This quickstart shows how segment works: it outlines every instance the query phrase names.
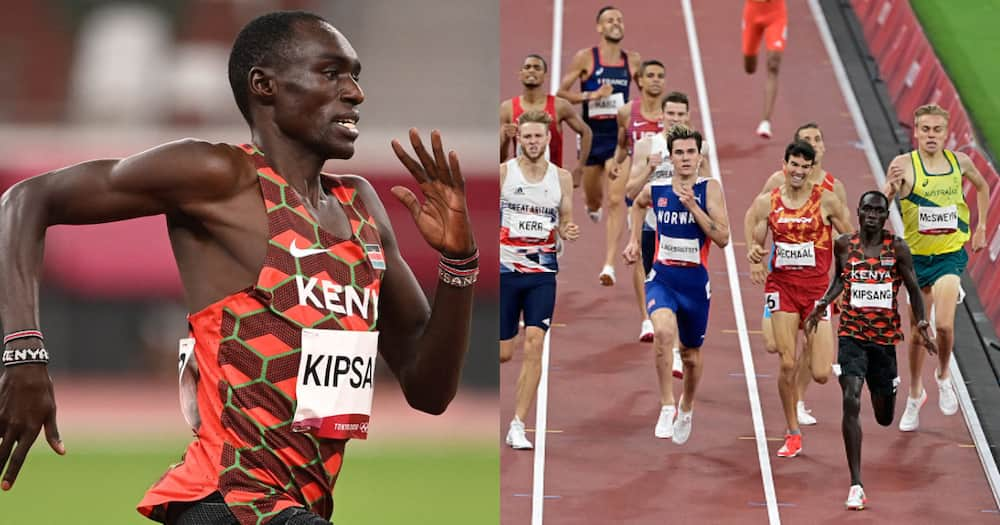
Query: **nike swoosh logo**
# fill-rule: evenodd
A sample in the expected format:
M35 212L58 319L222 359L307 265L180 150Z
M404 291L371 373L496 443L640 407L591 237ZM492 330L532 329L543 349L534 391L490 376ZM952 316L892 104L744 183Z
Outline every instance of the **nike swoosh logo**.
M317 249L307 248L309 249L301 248L296 247L296 241L294 238L289 249L290 254L294 257L299 258L317 254L328 253L328 249L322 248Z

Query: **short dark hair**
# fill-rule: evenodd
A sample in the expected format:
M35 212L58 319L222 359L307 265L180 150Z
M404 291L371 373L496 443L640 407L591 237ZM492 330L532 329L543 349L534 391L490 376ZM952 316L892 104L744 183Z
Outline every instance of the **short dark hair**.
M233 43L228 64L228 76L236 103L247 122L252 123L249 108L249 93L248 76L251 68L262 65L274 65L285 58L285 53L294 36L296 24L302 21L327 21L318 15L304 11L277 11L258 16L243 27Z
M663 100L661 105L661 109L665 108L667 102L679 103L684 104L687 109L690 109L690 106L688 96L684 93L676 91L671 91L667 95Z
M541 55L537 54L532 53L534 54L529 54L525 56L524 60L521 64L529 58L535 58L541 61L543 65L543 72L547 72L548 68L546 60L545 60Z
M616 7L611 5L607 5L603 7L597 12L596 21L596 22L600 23L600 19L604 12L611 10L621 10Z
M644 74L646 68L650 66L658 66L663 69L666 69L664 65L660 60L654 59L650 59L644 61L641 63L637 73L640 76Z
M811 121L801 125L796 129L793 137L793 141L797 141L802 140L799 136L800 132L807 129L815 129L819 131L822 136L822 131L819 126L816 122Z
M673 153L672 145L677 140L694 139L699 153L702 149L703 136L699 132L681 124L678 124L671 127L667 135L667 140L668 152Z
M784 158L786 164L791 156L801 157L810 162L814 162L816 154L814 148L805 141L798 140L791 143L786 147Z
M860 208L863 202L867 196L872 195L878 195L883 200L885 204L887 209L890 208L890 203L888 198L885 194L878 190L870 190L863 193L859 199L858 207Z

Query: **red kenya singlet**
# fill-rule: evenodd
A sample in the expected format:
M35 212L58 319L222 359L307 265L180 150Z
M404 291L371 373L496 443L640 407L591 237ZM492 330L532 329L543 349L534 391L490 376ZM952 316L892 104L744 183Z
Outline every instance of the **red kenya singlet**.
M901 278L897 269L896 260L893 244L894 236L890 232L883 230L880 254L876 257L866 257L857 232L851 237L848 252L847 264L841 271L844 282L838 335L846 336L883 345L893 345L902 339L897 301Z
M367 422L341 439L317 437L324 432L292 432L292 423L297 401L296 390L304 328L338 331L375 331L378 299L385 261L376 224L349 178L322 176L323 186L340 204L350 221L352 235L341 239L324 230L303 206L298 194L268 164L262 153L252 146L243 146L255 163L266 210L270 237L263 267L254 285L224 298L188 317L198 370L197 405L201 421L181 463L174 466L147 493L137 509L144 515L163 520L166 503L197 500L219 490L242 525L266 523L286 507L303 506L328 519L333 511L332 491L340 470L347 437L365 437Z

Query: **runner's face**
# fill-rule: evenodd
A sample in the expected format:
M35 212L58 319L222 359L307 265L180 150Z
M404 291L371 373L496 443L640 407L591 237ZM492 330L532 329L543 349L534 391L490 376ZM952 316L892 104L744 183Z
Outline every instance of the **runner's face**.
M682 176L690 176L694 174L701 160L701 156L697 146L697 141L692 138L690 139L680 139L673 141L671 149L671 158L676 174Z
M816 153L816 158L814 164L819 165L822 161L825 150L825 145L823 139L822 134L818 128L807 128L800 131L797 138L802 141L809 143L812 146Z
M353 156L355 149L354 143L358 135L356 125L359 115L356 106L363 102L364 95L358 82L361 66L356 53L346 38L326 22L300 22L296 28L295 44L287 46L285 62L274 69L273 123L288 137L329 158L346 159Z
M799 156L791 155L784 165L784 171L786 179L786 183L795 189L800 189L805 185L807 175L811 170L813 163Z
M644 93L650 96L657 97L662 93L665 82L665 73L664 68L656 65L649 65L643 71L638 81L639 89Z
M541 123L533 122L529 122L520 125L519 130L519 141L524 155L528 160L533 162L544 156L545 151L550 139L549 127Z
M885 200L876 195L869 194L862 200L857 211L859 219L859 223L862 228L869 231L880 231L883 227L889 213L885 203Z
M597 30L605 40L614 43L620 42L624 37L624 25L622 12L616 9L611 9L604 12L601 16L597 26Z
M689 125L689 112L687 107L684 103L670 102L666 102L663 109L665 128L669 130L673 125L681 124L686 126Z
M936 153L942 149L943 143L947 136L947 131L948 121L944 116L938 115L922 115L916 120L914 134L918 144L919 149L928 153Z
M536 57L527 57L520 70L520 79L524 87L531 88L541 86L544 82L546 73L544 63Z

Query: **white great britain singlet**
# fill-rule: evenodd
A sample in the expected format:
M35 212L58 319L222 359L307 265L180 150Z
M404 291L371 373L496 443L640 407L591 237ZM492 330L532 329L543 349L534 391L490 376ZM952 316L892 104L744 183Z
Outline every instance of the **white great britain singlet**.
M562 198L558 172L555 164L549 163L542 181L531 183L525 180L516 158L506 161L507 174L500 195L501 226L500 231L500 273L523 273L558 272L556 242L557 230L559 223L559 205Z

